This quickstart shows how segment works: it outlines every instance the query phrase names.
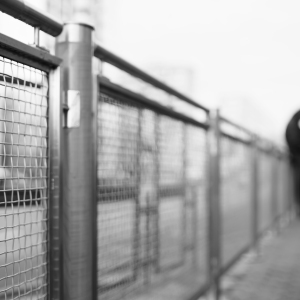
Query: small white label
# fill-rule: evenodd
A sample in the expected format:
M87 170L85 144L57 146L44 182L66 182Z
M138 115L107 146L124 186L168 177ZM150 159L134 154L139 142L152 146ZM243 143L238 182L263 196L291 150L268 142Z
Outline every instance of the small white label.
M68 102L68 106L67 123L67 127L70 128L75 128L80 126L80 91L76 90L68 90L67 97Z

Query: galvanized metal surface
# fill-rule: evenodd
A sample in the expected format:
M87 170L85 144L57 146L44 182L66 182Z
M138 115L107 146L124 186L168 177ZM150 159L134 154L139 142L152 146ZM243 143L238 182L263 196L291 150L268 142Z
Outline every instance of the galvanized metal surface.
M252 243L254 247L256 246L258 241L259 235L259 230L258 226L259 222L258 211L259 208L258 195L258 151L256 143L256 139L255 136L252 136L251 155L251 163L250 161L251 169L251 190L252 212Z
M62 246L63 273L62 278L63 299L95 299L97 275L95 271L96 254L95 243L96 220L94 220L96 203L96 176L95 161L96 155L95 151L97 111L95 112L97 96L93 86L92 63L92 29L87 26L75 24L67 24L57 42L57 53L64 60L61 68L62 92L65 97L65 105L68 105L67 95L69 90L77 90L80 94L80 126L75 128L64 127L62 133L62 157L63 177L62 190L63 204L62 225L63 229ZM66 110L64 118L69 118Z
M176 111L157 102L150 99L145 96L131 91L118 85L111 82L103 77L99 76L98 78L101 89L108 95L115 97L121 97L127 101L125 102L130 102L134 105L143 107L148 108L160 114L166 115L170 117L190 123L208 130L208 123L200 122L192 117L181 112Z
M210 112L210 123L201 122L191 114L176 110L119 86L102 77L96 78L92 71L93 55L189 104L195 110L209 113L208 109L99 46L93 46L91 26L68 24L58 40L57 50L62 60L36 48L25 45L0 33L0 156L2 160L0 168L0 211L0 233L5 238L0 243L0 290L6 299L26 297L30 299L144 299L195 299L212 287L217 299L220 295L219 279L261 235L292 208L292 195L287 195L290 189L287 157L276 152L271 144L253 137L252 133L241 126L221 117L217 111ZM0 0L0 9L35 27L35 43L39 43L39 29L55 36L61 32L62 25L23 2ZM231 125L229 132L221 125ZM56 69L63 60L61 70ZM49 168L48 149L51 160Z
M118 56L105 49L99 45L96 44L94 48L94 55L102 61L113 65L120 69L125 71L134 76L141 79L146 82L166 92L179 98L186 102L207 112L210 110L198 103L184 95L160 81L141 70L135 66L124 60Z
M49 187L50 191L49 196L49 243L48 247L49 255L49 290L49 299L54 300L62 299L62 275L61 260L60 260L62 251L61 247L62 235L62 184L62 171L61 167L62 163L61 135L62 125L62 116L61 91L60 86L61 82L60 73L60 68L51 71L49 75L49 86L50 90L49 97L49 148L49 156L50 160L49 165Z
M221 185L220 167L221 159L221 147L220 118L218 110L212 110L210 113L210 126L208 143L208 153L207 153L209 161L208 172L208 195L209 223L208 240L209 238L208 268L210 284L214 293L215 299L219 299L220 293L220 280L219 276L222 264L221 259L222 245L221 241L222 231L222 221L220 197L221 189L220 191Z
M268 229L271 225L273 220L272 217L273 212L272 211L272 156L265 152L259 151L258 158L258 195L259 207L258 211L259 213L258 217L259 219L259 232L261 233Z
M48 213L48 108L49 77L47 73L0 56L0 142L1 146L0 189L0 293L6 299L27 297L25 299L46 299L48 287Z
M98 116L98 283L99 299L118 299L121 294L124 299L139 299L143 294L161 299L172 295L169 286L175 284L180 292L176 297L190 298L204 286L206 282L206 243L205 234L206 230L205 167L206 132L201 128L157 113L152 110L133 105L122 98L113 98L101 92L99 99Z
M250 166L251 158L251 148L243 144L234 141L225 137L221 137L221 156L220 160L221 168L220 174L221 178L221 184L220 201L222 221L221 223L222 233L221 237L222 259L222 265L224 266L230 261L244 248L252 243L252 213L251 192L251 170Z
M242 126L241 125L234 122L222 116L220 116L220 121L231 125L232 126L237 128L241 130L242 131L243 131L249 135L251 135L255 134L246 128Z
M52 55L47 52L31 46L22 43L16 40L5 35L0 33L0 54L4 57L8 58L41 70L47 72L56 67L60 65L61 61L58 57Z
M214 290L215 296L219 298L219 280L256 241L267 228L272 225L272 206L279 205L277 200L271 198L271 167L277 164L278 160L272 160L271 148L265 148L262 142L256 143L251 132L236 124L216 115L209 124L198 123L186 116L159 105L143 96L130 91L111 82L107 79L99 77L101 92L98 112L98 215L98 282L100 299L143 299L150 296L160 300L171 296L175 299L193 299L200 296L210 285ZM198 155L205 152L209 157L209 176L204 175L205 184L191 187L186 174L186 160L196 160ZM190 125L196 129L192 136L196 141L200 131L209 129L208 148L203 144L192 156L189 152L189 142L186 142L186 130ZM171 187L164 186L162 177L163 161L172 160L174 166L178 165L178 183ZM193 277L198 279L198 290L189 275L191 270L185 269L185 261L193 261L194 266L202 265L206 259L210 262L204 273L194 273ZM197 210L199 187L204 195L204 190L208 188L208 205L205 216ZM178 152L177 156L172 159L172 155L168 154L168 158L164 159L163 154L166 147ZM165 236L163 223L173 224ZM172 204L169 210L163 210L169 196ZM164 119L170 119L170 125L162 128ZM171 283L178 293L174 296L169 288ZM202 228L209 228L205 241ZM184 270L184 278L190 281L186 286L180 270ZM144 135L144 127L149 127L149 135ZM167 132L172 140L166 139L163 132ZM209 244L208 252L204 251L204 244ZM161 143L164 139L168 140L168 146ZM191 256L187 255L189 249L194 249ZM221 122L231 128L220 126ZM143 174L148 174L149 178L145 179ZM172 176L176 177L176 172L172 171ZM146 152L148 161L144 162ZM203 257L199 260L199 251ZM156 280L152 278L154 271ZM199 233L202 239L198 240Z

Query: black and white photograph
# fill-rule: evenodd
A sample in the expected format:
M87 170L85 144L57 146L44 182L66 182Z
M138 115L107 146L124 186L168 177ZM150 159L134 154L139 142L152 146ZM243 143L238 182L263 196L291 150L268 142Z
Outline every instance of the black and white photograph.
M296 0L64 0L0 0L0 300L300 300L300 2Z

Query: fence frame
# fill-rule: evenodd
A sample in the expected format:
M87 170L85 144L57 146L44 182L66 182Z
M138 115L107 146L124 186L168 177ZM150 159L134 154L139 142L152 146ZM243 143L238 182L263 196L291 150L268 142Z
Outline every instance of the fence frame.
M258 211L259 207L258 196L258 156L257 141L257 137L254 135L252 135L251 154L251 188L252 216L252 244L254 249L258 248L257 247L257 243L259 238L259 216Z
M23 2L15 0L0 0L0 10L34 27L36 47L28 46L0 33L0 55L47 72L49 76L49 157L48 161L49 175L48 187L49 195L49 267L49 299L82 299L95 300L97 296L97 225L97 174L97 111L99 87L112 95L122 95L130 101L137 102L153 111L202 128L208 131L207 148L207 156L208 160L207 173L209 181L207 198L209 222L208 231L208 258L209 282L198 290L197 297L202 295L211 287L217 300L220 296L220 278L245 251L256 244L262 234L258 228L258 163L258 152L260 147L257 137L243 127L220 116L219 110L210 110L201 105L97 44L93 44L92 35L93 28L83 24L63 24L46 14ZM252 217L251 221L252 243L243 249L225 266L221 268L221 228L222 216L220 208L220 139L221 135L251 147L251 188ZM202 123L182 113L175 111L141 95L114 84L93 72L93 56L118 68L204 111L209 115L209 122ZM61 59L39 49L39 29L55 37L61 34L57 42L57 52ZM278 179L276 172L277 166L273 164L274 170L272 178L273 194L272 209L272 227L276 226L279 220L277 195L274 188ZM245 140L239 137L223 132L220 127L221 120L251 135L251 140ZM288 214L293 210L292 170L288 170L290 200ZM69 91L77 91L80 96L79 105L74 108L71 104ZM77 116L76 122L70 123L70 116L74 111ZM278 160L277 155L272 154L274 163ZM74 59L76 53L78 59ZM190 299L196 299L196 295Z
M220 116L218 110L212 110L209 115L210 121L210 128L208 132L208 145L207 149L208 161L208 191L207 195L208 205L208 235L209 239L208 246L208 259L209 281L213 291L215 299L219 299L220 295L221 253L221 222L222 224L220 205L220 185L221 181L220 174L220 139L221 135L220 128Z
M258 228L258 175L258 151L262 151L272 155L271 142L266 140L264 145L260 145L261 141L254 133L239 125L221 116L215 111L204 110L210 113L210 120L206 123L200 123L186 116L171 110L143 96L111 82L100 75L98 78L101 89L112 97L122 95L130 102L131 99L155 110L156 112L189 122L208 130L208 143L207 154L209 158L208 174L210 179L210 186L208 186L208 197L207 195L209 214L209 253L208 258L210 279L208 283L200 288L197 294L190 299L195 299L207 292L207 290L212 289L216 299L220 298L220 278L239 260L241 256L251 248L256 248L258 241L265 231L260 232ZM221 242L220 237L221 231L220 194L219 196L220 180L219 163L220 157L220 147L219 142L221 135L235 142L244 144L246 146L250 147L251 155L250 186L251 184L251 224L249 224L252 238L250 243L243 248L225 265L221 267L221 259L220 255L221 247ZM102 61L110 64L171 94L178 96L178 98L185 101L186 99L180 95L176 95L173 91L134 66L96 44L94 55ZM249 136L249 140L222 131L220 127L220 122L225 122ZM215 155L212 149L217 149L218 154ZM275 224L276 226L277 219L271 225L272 229ZM187 102L194 105L193 100ZM272 205L277 205L272 202Z
M63 170L62 175L63 186L62 187L63 209L62 222L62 245L63 299L97 299L97 293L97 246L97 203L97 173L96 164L97 154L96 150L97 128L97 92L95 84L96 79L93 74L92 43L92 27L82 24L71 24L65 24L63 32L58 39L56 47L57 53L63 60L61 71L61 85L63 98L62 161Z
M4 57L40 70L48 73L49 79L49 85L48 90L49 96L48 103L49 111L48 115L49 119L48 126L48 159L47 163L48 167L48 196L49 202L48 211L49 215L48 220L48 250L49 254L48 265L48 291L49 295L53 295L55 289L57 289L57 282L59 282L59 264L58 260L60 248L59 247L60 242L59 237L59 229L57 228L59 221L59 184L56 177L59 176L59 153L57 162L51 159L58 150L60 141L59 140L60 124L59 120L60 108L60 86L59 78L61 59L42 50L29 46L0 33L0 55ZM52 299L59 299L54 297Z
M49 168L49 234L49 299L57 300L62 298L61 295L62 290L61 287L62 274L61 269L61 248L62 234L61 230L62 218L62 212L61 207L62 203L62 193L61 189L62 185L62 151L61 147L62 143L61 136L62 114L61 95L60 83L61 79L60 76L61 70L59 66L57 69L50 71L50 83L49 87L50 95L49 100L50 104L49 109L49 159L50 163Z

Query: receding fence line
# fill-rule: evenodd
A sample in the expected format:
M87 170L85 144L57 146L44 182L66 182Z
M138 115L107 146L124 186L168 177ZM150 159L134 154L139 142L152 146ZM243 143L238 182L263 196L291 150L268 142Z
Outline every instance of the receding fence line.
M209 109L205 107L184 95L179 92L171 87L151 76L145 72L119 57L101 46L96 44L94 47L94 53L95 57L99 58L101 61L106 62L136 77L141 79L146 82L168 93L175 96L184 101L209 113Z
M250 135L251 135L255 134L250 130L230 120L224 117L220 116L220 121L223 122L227 123L238 129L239 129Z
M229 216L223 203L224 199L217 199L221 196L213 192L208 203L214 202L210 209L209 218L211 218L210 233L207 241L210 246L210 254L207 258L209 264L210 276L210 282L202 283L200 289L193 295L184 299L193 299L202 295L210 287L214 289L216 298L220 297L220 277L224 275L245 252L255 245L264 231L258 228L256 223L260 220L257 215L260 208L258 205L262 205L258 200L257 190L258 186L258 171L257 164L258 150L268 156L273 156L275 147L268 141L261 139L259 143L255 134L251 131L219 115L214 128L219 132L215 139L208 139L209 147L213 154L210 158L209 164L215 164L210 171L213 177L209 179L210 185L209 189L210 193L215 189L217 189L216 184L222 184L224 178L217 179L218 175L218 164L227 160L227 156L223 156L223 151L226 151L220 143L220 139L224 143L229 146L229 155L241 149L245 152L244 157L245 168L244 175L247 180L247 191L243 192L245 197L248 193L249 200L243 204L243 211L249 215L248 221L245 223L244 234L249 230L249 235L244 243L237 246L232 250L227 250L229 241L224 246L224 234L228 234L230 224L228 223L233 216ZM99 77L100 93L110 96L110 100L105 100L102 105L108 106L116 101L118 106L121 107L127 103L131 103L139 109L156 111L159 115L167 115L173 119L177 119L187 123L193 124L211 132L213 128L211 123L214 119L210 118L208 123L196 123L187 116L183 116L169 108L150 100L143 95L137 94L113 83L105 78ZM187 98L178 95L168 88L158 83L146 74L122 59L101 47L96 45L95 50L95 56L104 62L111 64L122 70L151 84L185 101ZM226 124L231 126L235 130L242 132L242 136L222 130L219 124ZM267 201L271 201L268 210L274 216L277 205L267 198ZM158 209L160 211L163 200L161 197L158 201ZM222 260L223 251L228 256L225 261ZM140 232L138 237L135 241L139 244L138 240L142 238ZM226 182L221 185L223 190L225 185L232 185ZM266 177L266 180L272 182L272 177ZM249 160L249 166L256 165L252 169L247 166ZM175 268L179 269L181 264L176 264ZM103 128L108 128L108 122L107 125L102 124ZM195 102L186 101L194 106ZM104 294L103 297L108 297L109 300L109 294ZM115 194L116 199L122 195ZM158 219L167 217L162 215ZM148 274L149 268L144 270ZM273 162L278 163L275 158ZM206 108L205 112L210 112ZM282 156L282 151L278 151ZM237 182L236 184L246 184ZM127 195L125 199L130 199ZM184 224L182 228L187 228ZM229 257L227 251L231 253ZM159 247L156 251L160 252ZM186 200L182 201L187 204ZM137 195L138 198L143 197ZM186 197L182 195L182 199ZM265 208L267 204L263 204ZM218 215L215 211L219 211ZM248 213L246 209L248 206Z
M203 128L207 130L209 126L208 123L203 123L196 120L186 115L169 108L140 94L134 92L123 87L113 83L99 75L98 79L101 86L101 90L108 94L112 96L117 96L125 98L129 102L133 102L137 105L143 106L152 109L158 113L162 114L184 121L188 122L195 125Z
M32 220L30 231L31 236L38 235L36 249L25 243L24 262L39 256L29 278L26 269L14 274L14 249L0 251L0 259L5 255L5 264L0 260L0 281L0 291L5 297L26 296L33 298L108 300L124 299L137 300L144 296L168 298L173 291L167 290L170 283L176 286L180 300L194 300L212 288L217 300L221 293L220 279L244 253L257 243L261 235L270 228L274 228L292 207L292 189L287 155L268 141L259 138L252 132L210 110L100 46L93 44L91 27L80 24L64 25L22 1L12 0L0 0L0 10L35 27L35 40L38 47L39 29L55 37L64 30L57 43L57 52L60 58L0 34L0 63L4 66L0 76L1 115L0 122L1 169L5 169L4 179L0 180L5 185L1 189L0 221L10 222L13 217L22 223L29 209ZM178 111L114 83L92 72L93 55L102 61L110 64L204 112L209 121L199 122L191 114ZM5 247L11 247L11 239L17 239L21 248L22 240L9 230L20 225L14 223L9 226L0 223L0 229L11 235ZM12 73L13 67L35 75L30 77ZM31 139L22 138L26 125L30 131ZM23 96L23 92L33 94L30 100ZM42 90L41 97L35 100L37 90ZM11 88L19 91L18 96L11 94ZM223 124L231 127L232 131L224 129ZM283 202L284 197L289 199L288 205ZM33 283L27 287L26 278Z

